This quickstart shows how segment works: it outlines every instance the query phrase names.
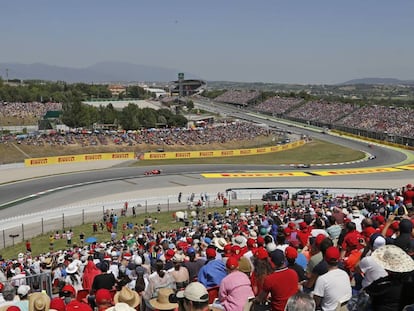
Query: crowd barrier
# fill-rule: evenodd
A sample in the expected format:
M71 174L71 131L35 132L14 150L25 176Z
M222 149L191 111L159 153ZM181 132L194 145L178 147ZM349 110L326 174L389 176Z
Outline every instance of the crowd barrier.
M180 203L176 195L163 196L144 198L125 198L125 200L120 200L108 202L98 202L80 205L66 206L30 214L16 216L12 218L4 219L0 220L0 227L3 228L0 232L0 249L19 243L36 236L53 233L57 230L61 231L65 231L79 225L96 222L101 222L106 211L113 210L117 215L122 215L125 202L128 202L129 207L125 216L132 216L132 206L136 206L136 215L157 213L158 203L162 212L186 211L189 207L189 201L184 198ZM225 196L228 200L227 203L229 207L242 206L262 205L264 202L261 200L264 193L274 188L234 188L225 190ZM381 191L384 189L342 189L336 188L326 189L319 190L328 191L331 196L353 196L365 193L372 193L375 191ZM206 209L222 207L224 201L217 198L217 193L204 193ZM293 188L285 187L292 193L294 193L302 188ZM193 200L194 204L200 199L197 195ZM120 224L124 221L120 216ZM76 237L79 232L74 231ZM110 237L108 233L108 241Z

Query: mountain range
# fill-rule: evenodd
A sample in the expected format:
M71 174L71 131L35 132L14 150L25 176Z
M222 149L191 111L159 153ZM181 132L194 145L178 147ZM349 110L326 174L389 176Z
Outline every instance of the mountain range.
M177 79L177 75L180 70L169 68L145 65L141 65L124 62L100 62L84 68L75 68L56 66L40 63L27 64L13 63L0 63L0 72L3 80L10 79L21 79L26 80L31 79L35 79L51 81L65 81L70 83L79 82L91 83L114 82L135 82L148 81L169 82ZM185 78L197 78L195 74L185 73ZM8 76L4 75L7 68Z
M161 67L148 65L134 64L126 62L121 62L110 61L106 62L100 62L90 66L82 68L67 67L50 65L42 63L25 64L17 63L0 63L0 75L4 80L9 79L21 79L23 80L34 79L50 81L65 81L69 83L81 82L90 83L129 82L142 82L146 81L167 82L177 80L177 76L180 70L171 68ZM414 85L414 80L402 80L390 78L362 78L347 81L339 84L340 85L372 84L391 85ZM184 72L186 78L201 79L196 74ZM5 76L6 70L8 74Z

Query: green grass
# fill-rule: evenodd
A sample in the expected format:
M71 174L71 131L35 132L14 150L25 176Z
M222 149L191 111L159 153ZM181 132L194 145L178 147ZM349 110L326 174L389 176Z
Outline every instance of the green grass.
M157 160L143 160L135 163L136 166L182 164L276 164L317 163L324 163L345 162L358 160L364 158L365 154L363 152L326 142L315 140L300 147L285 151L259 155L216 158L194 159L179 159Z
M134 230L122 230L122 224L129 222L140 225L144 223L144 219L150 215L154 221L155 217L158 219L158 224L153 227L153 231L166 231L184 226L184 223L180 222L176 222L173 216L174 211L137 215L135 218L131 216L123 217L119 217L119 221L117 233L117 239L121 238L123 234L127 235L134 232ZM82 225L69 228L65 230L73 229L74 235L72 239L72 245L80 245L79 233L84 232L86 237L93 236L97 238L98 242L103 242L110 241L110 233L104 228L103 232L99 228L99 223L100 219L97 219L98 227L98 232L93 234L92 223ZM55 232L50 232L30 239L32 249L32 253L34 256L48 252L49 252L49 235ZM12 259L17 258L18 253L23 252L24 254L26 250L24 242L20 242L13 245L0 250L0 254L6 259ZM56 240L54 244L54 251L67 248L66 241L62 239L60 240ZM215 211L222 213L226 210L221 207L213 207L206 209L206 213L211 212L213 215ZM129 208L128 215L132 213ZM62 228L58 231L62 234Z

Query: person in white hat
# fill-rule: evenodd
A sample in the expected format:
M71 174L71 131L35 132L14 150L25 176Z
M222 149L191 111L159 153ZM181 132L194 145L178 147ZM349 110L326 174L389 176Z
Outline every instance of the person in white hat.
M74 287L76 291L83 289L82 282L78 272L78 267L74 262L70 263L66 269L67 276L65 278L65 283Z
M206 287L202 284L198 282L192 282L182 291L177 292L176 296L181 300L180 302L183 307L185 311L208 311L208 306L209 296Z

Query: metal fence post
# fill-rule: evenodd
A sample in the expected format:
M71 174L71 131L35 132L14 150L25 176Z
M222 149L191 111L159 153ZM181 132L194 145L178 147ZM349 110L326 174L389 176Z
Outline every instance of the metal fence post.
M86 224L85 223L85 211L86 210L82 209L82 225Z
M65 228L65 220L64 213L62 213L62 228L63 232Z
M169 198L167 198L167 211L169 212L170 211Z
M41 218L41 226L42 236L44 233L44 220L45 219Z
M3 228L3 248L6 248L5 231Z
M147 199L145 202L145 214L147 214Z
M22 222L22 241L26 240L25 239L24 230L24 225Z

